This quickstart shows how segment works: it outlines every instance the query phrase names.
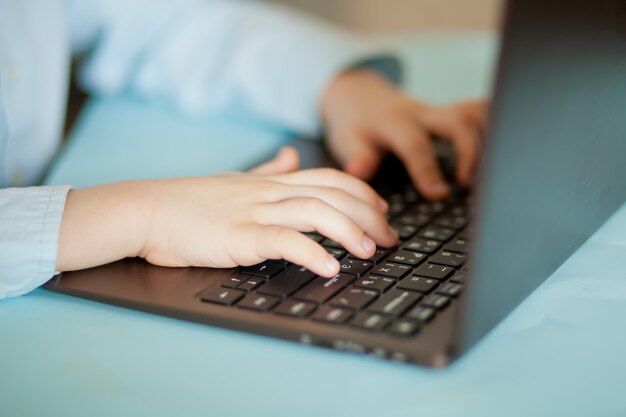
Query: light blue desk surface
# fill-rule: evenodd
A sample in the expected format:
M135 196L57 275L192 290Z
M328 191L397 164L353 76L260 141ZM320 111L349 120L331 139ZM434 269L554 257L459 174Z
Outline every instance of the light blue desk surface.
M626 254L626 208L617 213L541 287L468 354L450 368L437 371L345 354L132 311L38 290L29 295L0 303L0 416L391 416L626 416L626 281L624 269ZM146 106L125 97L92 101L47 182L52 183L69 182L79 186L120 179L206 174L250 165L289 140L289 136L276 128L235 117L189 119L162 108ZM398 48L405 54L412 53L410 91L440 102L486 92L488 70L494 43L484 36L451 37L435 35Z

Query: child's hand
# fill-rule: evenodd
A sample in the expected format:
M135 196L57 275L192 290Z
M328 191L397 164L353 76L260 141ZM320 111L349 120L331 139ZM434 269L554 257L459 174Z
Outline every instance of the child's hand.
M481 138L484 128L486 113L486 102L468 102L446 107L436 107L412 100L377 74L366 70L356 70L342 74L330 84L322 101L322 113L327 126L329 148L347 172L365 180L370 179L375 172L384 153L390 151L397 155L404 163L412 179L422 194L431 199L442 199L448 194L449 189L438 166L431 141L431 135L452 141L458 155L457 180L462 186L470 186L472 175L482 147Z
M299 232L316 231L339 242L354 255L364 258L374 255L375 243L384 246L393 246L398 237L385 220L386 203L364 182L336 170L324 169L290 172L297 168L297 154L291 149L281 153L278 158L247 174L237 173L195 178L120 183L73 191L69 194L63 218L57 268L62 271L90 267L129 256L140 256L154 264L165 266L187 266L230 267L255 264L266 259L282 258L306 267L317 274L328 277L338 273L339 263L319 245Z

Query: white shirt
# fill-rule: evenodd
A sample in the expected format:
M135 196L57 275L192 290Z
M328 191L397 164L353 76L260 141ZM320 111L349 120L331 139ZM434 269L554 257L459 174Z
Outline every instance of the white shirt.
M20 295L44 283L55 274L58 238L66 193L71 186L27 187L38 183L58 149L65 110L71 57L78 54L86 58L78 76L81 83L89 92L100 94L115 94L129 91L150 100L166 100L190 112L224 111L232 107L274 121L298 133L315 133L319 128L318 114L320 97L329 81L341 71L371 56L372 50L362 42L323 23L268 4L242 0L0 0L0 187L14 187L0 189L0 298Z

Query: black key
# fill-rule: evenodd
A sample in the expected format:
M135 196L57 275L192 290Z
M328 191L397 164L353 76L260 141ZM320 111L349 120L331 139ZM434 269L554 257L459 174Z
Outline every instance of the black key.
M449 214L447 215L443 215L438 217L433 221L434 225L456 230L459 230L466 226L467 222L467 218L464 216L457 216Z
M399 250L390 255L388 259L390 261L404 264L413 266L417 266L428 258L423 253L410 251Z
M423 297L420 293L395 289L392 289L382 295L381 297L368 307L368 310L377 313L395 315L400 315Z
M408 276L401 281L396 287L400 289L405 289L427 293L431 292L439 283L437 280L430 278L415 276Z
M317 243L321 243L324 239L325 238L321 235L315 232L307 232L303 234L313 240Z
M249 292L253 290L263 283L264 281L263 279L259 277L254 277L256 278L251 278L240 284L237 288L237 289Z
M459 253L443 250L430 257L429 262L437 264L449 266L454 267L459 267L463 265L466 261L467 255Z
M392 278L372 275L367 276L359 279L354 285L362 288L374 290L381 292L383 292L396 283L396 280Z
M318 303L324 302L347 286L354 280L354 276L352 275L340 273L330 279L318 277L297 292L294 296L294 298L310 301Z
M459 295L461 292L463 287L460 284L451 282L446 282L448 283L444 283L441 287L437 289L437 293L451 297L455 297Z
M462 270L456 273L452 277L450 280L450 281L458 283L463 283L465 282L466 272Z
M344 249L342 244L334 240L326 238L326 239L323 240L321 244L326 247L330 247L340 249Z
M247 275L237 273L225 280L221 285L223 287L231 288L235 288L239 285L244 282L251 277Z
M371 262L354 259L347 258L342 260L340 264L340 271L342 272L359 276L363 274L369 270L373 265Z
M352 325L363 329L372 330L381 330L388 324L391 319L388 317L379 314L366 312L365 311L357 313L351 323Z
M330 247L325 247L326 251L332 256L336 258L334 259L340 260L346 255L347 251L343 249L334 248Z
M269 278L275 275L283 269L283 266L275 263L266 261L262 263L250 266L242 267L241 271L248 274L262 277Z
M428 322L433 319L435 315L435 311L433 308L420 305L417 305L408 311L404 316L408 318L417 320L423 323Z
M303 267L294 265L271 279L258 290L259 293L284 297L291 294L312 280L316 275Z
M469 249L468 246L469 246L469 242L465 239L464 238L456 237L446 244L444 246L444 250L449 251L463 253L467 253Z
M253 293L247 295L237 306L241 308L259 311L269 311L274 307L280 302L280 298L272 296L259 294L257 293Z
M433 240L428 240L415 238L403 244L402 249L407 250L419 252L427 254L433 253L441 246L441 242Z
M425 263L420 266L414 270L413 274L416 275L442 280L446 278L454 272L454 269L448 266L438 265L437 264Z
M312 313L316 309L316 304L304 301L293 300L289 299L282 302L274 311L274 313L278 314L291 316L296 317L305 317Z
M333 305L354 309L361 309L372 302L380 294L376 291L351 286L345 289L333 298L329 303Z
M443 203L439 202L422 202L424 203L420 203L415 206L415 210L420 213L427 214L433 214L441 212L445 207Z
M464 239L469 240L474 234L474 228L472 225L468 225L461 233L459 233L458 237Z
M234 289L226 288L210 288L203 291L199 295L202 301L223 305L229 306L234 304L246 294L244 291Z
M418 322L412 319L403 318L394 321L389 327L388 331L392 334L398 336L411 336L417 333L420 327Z
M446 228L434 226L428 226L421 230L418 236L425 239L441 241L446 241L453 237L456 232L454 230Z
M412 225L395 223L390 225L395 229L398 234L399 238L405 240L410 238L417 232L418 228L418 227Z
M321 321L331 323L340 324L344 323L351 318L353 314L351 310L343 308L328 305L324 305L318 309L312 317L313 320Z
M446 296L434 293L428 296L423 300L422 305L433 308L438 309L442 309L446 307L450 302L450 298Z
M351 259L357 259L375 263L375 264L381 261L385 256L389 254L389 250L385 249L377 248L375 253L369 258L365 259L361 259L354 256L350 254L349 257Z
M393 220L398 223L403 224L414 226L419 228L427 224L430 219L430 216L420 213L416 213L412 214L408 214L400 215Z
M381 264L372 270L372 274L381 275L399 279L410 272L411 268L407 265L386 262Z

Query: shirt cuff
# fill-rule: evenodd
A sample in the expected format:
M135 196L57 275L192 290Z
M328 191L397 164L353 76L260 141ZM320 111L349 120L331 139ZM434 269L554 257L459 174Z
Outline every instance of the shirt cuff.
M71 187L67 185L21 188L9 188L0 190L0 228L3 232L0 236L0 299L22 295L42 285L55 275L61 222L67 194Z

